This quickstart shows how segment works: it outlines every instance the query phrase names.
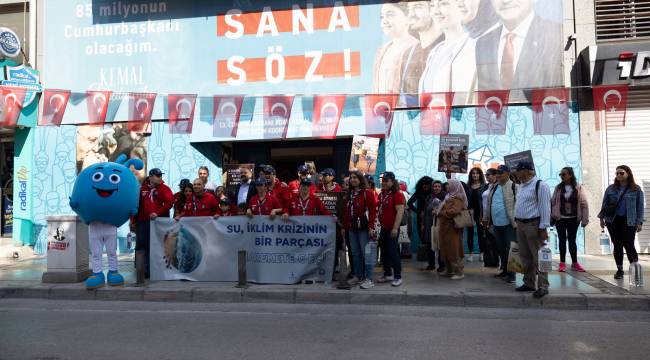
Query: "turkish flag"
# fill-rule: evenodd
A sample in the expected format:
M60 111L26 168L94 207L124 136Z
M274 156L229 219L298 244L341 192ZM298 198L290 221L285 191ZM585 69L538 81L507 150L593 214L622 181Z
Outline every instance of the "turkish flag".
M237 136L238 123L244 98L244 96L213 96L213 137L229 137L236 138Z
M569 90L566 88L550 88L548 89L535 89L531 90L532 100L533 117L534 135L570 134L569 119Z
M475 130L477 135L504 135L506 131L508 103L510 90L493 90L491 91L479 91L477 99Z
M365 133L367 136L382 137L388 137L391 130L394 112L394 109L399 98L399 95L395 94L389 94L387 95L366 95L365 98L364 108L365 126Z
M38 123L39 126L60 126L70 97L71 92L70 90L50 89L45 89L43 92L43 108L41 116Z
M285 139L287 135L288 125L294 98L293 96L265 96L263 99L263 111L264 133L264 139Z
M423 135L445 135L449 132L451 112L453 102L453 92L444 92L440 93L422 93L420 96L420 133Z
M0 86L0 127L16 127L22 109L22 105L25 97L26 89L18 87Z
M156 93L129 93L129 112L128 131L142 132L150 126L152 114L156 97Z
M192 132L193 120L197 94L169 94L167 100L169 129L171 134L188 134Z
M332 139L336 138L338 127L347 95L315 95L313 99L312 136L317 138Z
M93 125L104 126L105 120L107 114L108 106L112 91L86 91L86 100L88 115L88 124Z
M625 122L628 93L628 87L627 83L622 85L609 85L593 86L593 95L596 129L600 129L601 116L602 116L606 126L625 126Z

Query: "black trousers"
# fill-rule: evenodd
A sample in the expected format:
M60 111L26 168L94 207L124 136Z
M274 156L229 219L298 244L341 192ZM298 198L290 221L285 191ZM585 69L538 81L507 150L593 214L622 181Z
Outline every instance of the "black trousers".
M150 273L150 221L136 221L136 244L135 251L144 250L144 260L145 276L148 277Z
M381 260L384 272L384 276L389 276L393 275L395 279L401 278L401 262L398 239L399 239L399 228L397 237L394 240L391 236L391 230L382 228L380 234L379 241L379 245L381 252Z
M627 217L616 216L613 222L607 226L614 248L613 254L617 266L622 268L623 262L623 248L626 251L628 260L631 263L638 261L638 255L634 245L636 233L636 227L627 225Z
M577 217L571 218L563 218L556 221L555 226L557 230L559 243L560 259L562 263L566 262L566 251L567 249L566 242L568 239L569 247L569 251L571 258L573 264L577 263L577 247L576 240L579 223Z

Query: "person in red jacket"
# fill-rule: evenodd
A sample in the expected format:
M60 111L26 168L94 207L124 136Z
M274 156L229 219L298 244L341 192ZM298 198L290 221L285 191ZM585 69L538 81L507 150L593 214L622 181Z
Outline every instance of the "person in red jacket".
M400 190L399 183L396 181L394 172L384 172L382 178L382 190L379 196L378 211L378 216L381 227L381 231L379 235L379 243L381 254L381 260L384 271L384 276L377 281L381 283L390 281L392 286L399 286L402 284L401 273L401 262L398 239L401 220L404 214L405 198Z
M318 189L319 191L328 192L342 192L343 190L341 186L334 181L336 174L334 170L330 168L326 168L320 173L323 179Z
M230 200L226 197L227 198L222 198L219 202L219 207L214 215L214 219L224 216L234 216L238 215L237 213L237 209L232 210L234 206L233 206Z
M275 169L270 165L265 165L262 169L264 175L268 182L268 189L269 193L275 197L281 203L283 208L285 207L290 199L291 192L289 190L287 184L277 179Z
M358 171L351 171L349 178L349 189L345 199L345 206L343 228L346 233L346 242L349 252L350 262L350 266L353 270L352 275L348 282L349 285L357 285L363 278L362 288L367 289L373 286L372 281L372 270L365 274L364 253L366 244L370 241L374 241L375 236L374 231L374 226L376 218L376 205L374 191L369 189L366 181L362 173Z
M292 195L296 195L299 193L299 189L303 180L309 180L309 168L304 164L299 166L297 170L298 172L298 178L288 183L288 188ZM317 188L312 184L309 189L312 196L316 192ZM293 199L290 195L289 200Z
M150 248L150 221L154 220L158 217L169 217L171 209L174 203L174 197L170 188L164 184L162 178L163 172L158 168L154 168L149 171L149 175L144 181L140 189L138 213L136 217L136 251L140 250L144 250L145 278L149 278Z
M192 199L191 208L187 211L183 212L182 216L185 217L213 216L219 207L218 202L213 194L205 191L205 185L201 179L199 177L193 181L193 187L194 195Z
M179 220L183 215L183 213L190 213L193 209L192 205L194 201L194 194L193 185L188 179L183 179L188 181L182 184L181 192L175 194L174 211L174 219Z
M308 179L303 179L300 184L299 193L292 196L291 200L283 215L283 220L288 220L289 216L308 216L331 215L321 200L316 196L310 193L313 183Z
M268 181L266 177L259 177L255 182L257 194L250 199L248 206L247 213L246 211L247 216L251 217L255 215L268 215L272 221L275 217L275 216L283 213L284 208L281 202L274 196L270 193L268 185Z

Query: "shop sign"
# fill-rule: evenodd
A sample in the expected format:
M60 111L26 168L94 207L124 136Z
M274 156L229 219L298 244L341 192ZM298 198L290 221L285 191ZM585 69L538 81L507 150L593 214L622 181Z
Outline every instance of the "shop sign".
M21 46L20 41L16 33L10 29L5 27L0 27L0 53L6 57L11 58L18 56L20 54Z
M640 51L636 53L630 52L621 52L619 56L619 60L617 68L620 70L619 80L626 80L631 77L634 79L646 78L650 76L650 51Z
M37 71L23 65L13 67L9 66L5 66L5 78L7 79L2 81L2 85L26 88L25 97L22 108L26 108L35 100L37 93L42 92L43 88L39 81L39 75Z
M25 212L27 209L27 201L28 193L27 195L28 188L27 183L29 170L23 165L17 173L17 179L19 183L19 190L18 195L20 210Z

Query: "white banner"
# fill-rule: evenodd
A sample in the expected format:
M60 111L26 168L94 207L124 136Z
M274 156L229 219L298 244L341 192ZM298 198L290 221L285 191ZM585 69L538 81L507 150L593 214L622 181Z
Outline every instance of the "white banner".
M247 277L249 282L281 284L295 284L305 280L330 282L332 278L335 252L335 239L336 227L333 216L295 216L286 221L277 218L272 221L266 216L256 216L252 218L242 216L215 218L207 217L183 218L178 222L168 218L159 218L151 222L151 280L172 280L185 279L195 281L238 281L238 250L245 250L247 254Z

